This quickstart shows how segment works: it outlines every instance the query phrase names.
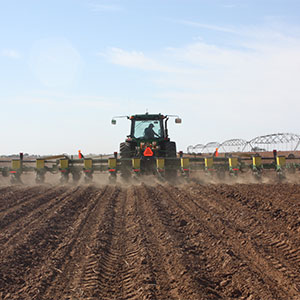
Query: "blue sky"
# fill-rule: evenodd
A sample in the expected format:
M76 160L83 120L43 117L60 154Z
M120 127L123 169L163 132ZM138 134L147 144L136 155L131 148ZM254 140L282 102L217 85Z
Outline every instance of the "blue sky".
M16 153L21 151L37 154L64 153L76 153L79 148L84 153L108 153L118 150L119 142L124 139L129 130L129 122L121 119L116 126L109 125L113 115L127 115L145 112L179 114L184 122L180 125L170 124L170 135L178 144L178 148L185 150L188 145L237 138L251 139L255 136L278 132L300 133L299 113L300 105L300 0L170 0L150 1L78 0L8 1L0 0L0 61L1 145L0 154Z

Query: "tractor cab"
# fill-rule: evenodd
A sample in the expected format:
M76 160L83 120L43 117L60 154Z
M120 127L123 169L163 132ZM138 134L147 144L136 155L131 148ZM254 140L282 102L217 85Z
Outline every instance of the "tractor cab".
M158 114L159 115L152 115L147 114L143 115L135 115L130 117L131 123L131 128L130 135L127 137L139 141L150 141L163 139L168 138L165 125L163 120L167 118L162 115Z

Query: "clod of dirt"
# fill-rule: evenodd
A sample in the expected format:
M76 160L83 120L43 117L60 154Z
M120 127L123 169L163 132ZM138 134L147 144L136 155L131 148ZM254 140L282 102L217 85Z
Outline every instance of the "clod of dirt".
M220 282L220 286L223 287L229 284L231 280L230 279L226 279Z
M231 256L234 256L234 254L232 250L228 249L227 251L226 249L226 253Z
M149 277L145 279L144 282L146 284L156 285L156 281L155 278L149 278Z
M187 225L187 221L183 219L183 220L180 221L180 226L182 227Z
M242 292L240 290L236 289L232 292L231 297L236 298L240 297L242 294Z

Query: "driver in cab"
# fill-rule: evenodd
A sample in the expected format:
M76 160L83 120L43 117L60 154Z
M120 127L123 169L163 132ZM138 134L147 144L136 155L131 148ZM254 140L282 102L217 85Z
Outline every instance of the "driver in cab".
M153 139L156 137L154 136L159 137L159 136L153 129L154 125L152 123L145 129L144 133L144 137L147 139Z

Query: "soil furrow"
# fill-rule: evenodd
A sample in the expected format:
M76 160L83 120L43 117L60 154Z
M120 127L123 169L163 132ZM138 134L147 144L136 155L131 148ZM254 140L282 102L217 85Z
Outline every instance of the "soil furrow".
M21 214L25 216L25 218L19 218L19 215L15 216L15 219L11 219L8 227L1 230L0 235L0 243L1 241L0 254L2 246L5 250L9 245L13 245L18 243L18 238L24 239L24 235L25 235L30 231L34 230L34 228L39 227L41 222L50 215L57 210L59 204L67 200L76 192L78 188L71 188L64 190L58 188L50 192L45 195L37 198L41 202L33 206L35 209L32 211L30 207L31 206L25 207Z
M43 275L43 269L35 276L41 280L37 295L34 297L37 299L47 299L62 298L69 293L70 287L71 284L76 272L80 272L84 260L87 247L91 242L91 236L94 230L94 226L95 219L97 220L100 207L105 203L101 200L110 194L108 187L107 187L102 190L91 188L91 193L85 196L88 197L85 208L83 208L78 216L70 226L65 231L63 240L47 259L44 264L50 268L47 276Z
M262 210L258 207L256 210L251 209L247 206L241 204L233 198L229 197L224 198L219 195L214 196L210 195L209 197L202 198L202 201L212 204L211 210L220 215L226 216L227 221L237 225L239 231L243 233L244 238L251 237L252 242L261 254L269 258L270 261L274 268L283 273L288 278L294 278L290 285L295 287L296 291L300 285L300 267L299 260L300 240L296 235L292 235L288 226L288 224L281 219L274 219L273 214L271 218ZM256 201L260 201L260 206L264 206L263 199L256 198ZM289 253L295 253L291 256ZM264 228L268 228L267 232Z
M167 293L168 295L168 299L175 299L172 289L169 283L174 278L171 272L167 271L165 263L162 257L162 247L155 238L155 234L151 229L151 223L149 223L149 216L151 213L145 205L143 196L145 192L143 187L133 187L128 190L128 195L130 205L129 207L128 216L131 220L130 237L130 243L128 247L126 260L133 269L133 274L130 283L131 289L135 289L135 297L129 299L165 299Z
M264 251L265 246L259 242L259 238L257 234L253 235L253 230L250 229L248 234L247 227L236 226L236 217L233 216L235 209L236 208L232 207L226 211L221 199L217 199L214 204L214 197L202 197L199 202L185 192L174 189L169 193L173 195L173 199L179 199L176 204L179 207L185 204L187 199L191 199L190 205L185 205L185 207L189 213L194 214L197 210L202 212L207 211L210 213L204 218L210 221L208 225L211 230L220 231L226 236L232 237L226 241L234 251L235 256L242 256L242 260L250 265L254 270L252 271L258 270L262 279L267 283L270 284L269 290L272 291L272 297L295 297L298 293L298 281L290 281L288 274L285 276L277 270L285 272L285 269L280 261L272 259L270 255ZM264 265L265 271L261 273L261 265ZM244 210L239 209L239 215ZM292 268L289 269L293 276ZM242 214L243 220L245 219L244 214ZM243 243L243 247L239 246ZM252 263L249 259L253 259Z
M90 252L88 256L89 257L81 280L80 289L81 297L88 299L109 299L109 295L115 295L120 293L118 290L118 283L120 276L119 271L120 273L120 260L121 248L116 245L118 238L122 239L122 235L118 236L116 230L123 230L120 226L120 221L122 224L122 219L120 219L120 213L119 211L125 198L120 193L120 189L116 188L106 207L101 221L94 236L94 243L90 245ZM115 219L118 214L119 220Z
M46 189L36 195L34 194L30 196L29 194L25 202L20 203L16 206L14 206L9 208L0 214L0 229L2 230L13 223L19 221L20 218L24 217L28 214L32 212L33 210L37 209L48 201L52 199L55 195L63 192L63 191L62 187L59 191L51 189L47 190Z
M183 215L175 209L169 210L170 202L169 195L163 198L157 195L157 187L145 186L145 192L141 198L146 199L148 207L148 211L152 221L148 220L153 224L150 228L151 232L153 227L153 235L158 233L161 246L164 251L163 256L168 258L167 261L171 264L170 268L176 281L176 289L178 294L177 299L219 299L223 297L216 289L216 282L206 271L203 262L207 259L203 253L203 245L200 243L196 244L189 240L189 236L185 233L183 228L187 225Z
M184 216L184 220L188 225L181 230L186 233L186 239L191 241L194 245L191 249L192 253L203 253L204 258L202 262L204 266L204 272L213 277L216 284L215 288L226 295L226 297L234 297L235 295L246 296L252 295L251 290L251 285L247 288L243 290L239 289L239 285L235 283L236 274L240 273L238 277L244 277L242 273L246 273L245 280L251 273L247 268L247 264L233 250L236 241L231 241L230 236L224 230L228 224L221 219L210 213L208 206L200 207L194 207L188 197L183 198L177 193L172 194L172 188L157 187L156 192L159 199L169 199L167 208L172 216L173 215L174 222L179 222ZM258 279L249 277L259 286L260 284ZM235 265L234 276L228 269L232 269L232 265ZM214 247L213 253L210 248L205 247L206 243ZM200 241L200 248L197 242Z
M110 185L104 186L91 185L73 186L0 186L0 299L44 300L53 299L77 300L82 299L132 300L149 299L163 300L168 299L176 300L187 299L296 300L300 299L300 185L287 183L269 184L216 184L183 183L176 185L166 183Z
M2 263L0 267L0 292L5 293L16 292L31 284L26 280L30 281L30 279L39 267L43 265L45 259L60 243L64 236L65 230L85 206L88 199L89 188L78 188L76 192L72 194L70 198L65 198L63 203L57 207L55 211L46 219L41 221L38 227L30 231L22 237L13 245L11 247L7 247L6 252L1 251ZM29 296L33 299L34 291Z
M44 186L36 186L28 188L29 187L24 187L12 186L14 187L5 188L5 190L4 191L0 191L0 219L1 217L1 213L11 208L19 206L27 201L32 199L32 197L40 195L44 194L43 193L47 188Z

